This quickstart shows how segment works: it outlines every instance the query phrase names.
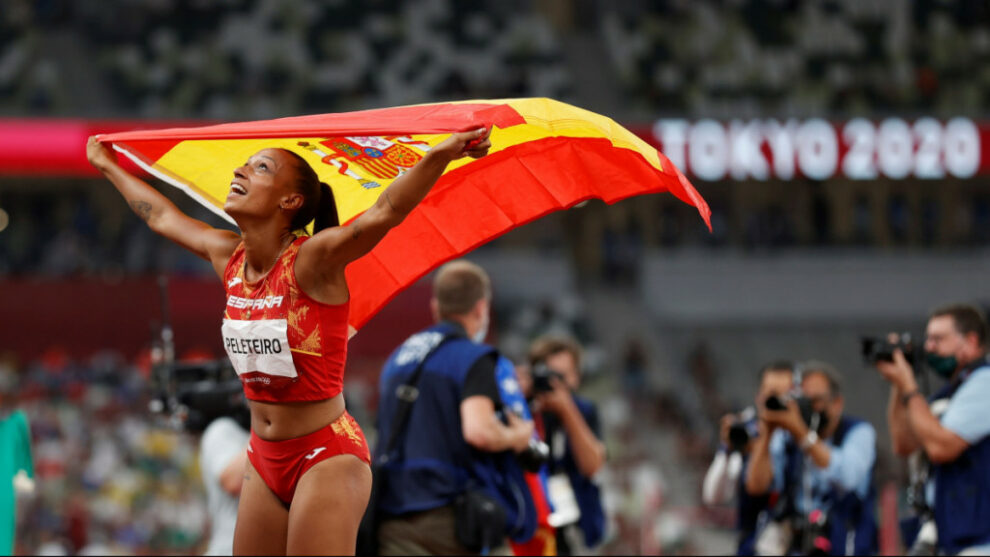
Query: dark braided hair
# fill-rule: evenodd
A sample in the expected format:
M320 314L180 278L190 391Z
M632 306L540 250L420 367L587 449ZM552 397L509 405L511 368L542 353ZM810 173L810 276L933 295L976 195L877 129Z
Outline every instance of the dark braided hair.
M333 191L327 184L320 181L316 173L306 160L298 154L288 149L281 149L295 159L297 172L296 190L305 197L303 204L294 216L290 224L292 230L304 229L310 221L314 221L313 232L314 234L324 229L340 225Z

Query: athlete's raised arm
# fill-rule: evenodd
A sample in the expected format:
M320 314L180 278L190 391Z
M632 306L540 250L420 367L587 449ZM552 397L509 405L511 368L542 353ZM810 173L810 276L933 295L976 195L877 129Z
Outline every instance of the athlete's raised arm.
M467 156L478 158L486 155L491 146L489 139L490 129L481 129L453 134L447 139L429 151L417 164L383 191L375 204L346 226L337 226L320 231L300 249L297 262L297 274L301 268L311 268L325 275L341 272L346 265L371 251L386 234L403 220L427 194L451 161Z
M240 236L232 231L214 228L206 223L192 218L182 212L167 198L146 182L134 176L119 166L115 155L106 145L101 143L94 136L89 138L87 145L87 155L91 164L100 171L118 190L135 213L155 232L171 240L211 263L218 275L222 278L226 264L240 240Z

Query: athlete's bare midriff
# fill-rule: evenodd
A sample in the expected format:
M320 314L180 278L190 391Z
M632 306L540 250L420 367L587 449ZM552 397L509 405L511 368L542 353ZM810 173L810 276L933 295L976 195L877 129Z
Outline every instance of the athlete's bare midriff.
M342 415L345 409L343 394L339 394L331 398L319 401L314 401L279 403L256 401L249 401L252 430L260 438L269 441L278 441L296 438L312 433L330 424Z

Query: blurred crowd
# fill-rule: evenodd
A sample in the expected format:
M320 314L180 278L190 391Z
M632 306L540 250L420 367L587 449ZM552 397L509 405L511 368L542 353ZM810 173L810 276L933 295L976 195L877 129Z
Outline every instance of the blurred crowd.
M648 109L721 118L753 117L762 115L857 114L872 116L890 112L919 112L949 115L982 112L990 97L990 73L985 69L990 58L990 8L980 0L888 0L865 2L853 0L735 0L727 2L686 0L621 3L605 12L600 26L612 63L631 97Z
M179 273L209 274L211 269L200 260L157 236L118 199L105 195L113 193L108 184L97 184L92 187L49 191L27 188L0 191L0 206L11 215L8 226L0 232L0 275L85 276L116 274L138 275L164 270ZM221 225L218 218L212 220L206 209L193 202L172 188L162 188L189 215Z
M4 408L24 410L31 426L37 492L19 500L16 554L79 555L123 554L161 554L198 552L209 523L199 475L195 439L156 420L148 410L149 392L147 377L140 366L125 361L119 354L105 350L79 362L54 347L36 361L20 366L10 357L0 362L0 382Z
M569 100L580 80L574 69L602 63L601 78L618 83L623 91L579 92L612 112L733 118L771 115L925 113L941 116L982 113L990 91L990 7L978 0L801 1L797 0L667 0L608 3L600 0L570 1L463 2L440 0L350 2L299 0L169 0L80 3L63 0L9 0L0 16L0 112L19 114L104 114L113 116L245 119L415 103L443 99L547 96ZM596 48L567 51L574 37L594 42Z
M636 198L608 208L596 202L593 210L571 211L563 218L514 231L514 244L497 239L481 249L498 250L522 243L555 252L580 245L592 274L581 278L622 287L637 283L644 254L653 249L709 248L750 252L825 247L938 249L944 247L984 247L990 240L990 196L977 183L960 190L912 188L909 195L894 192L880 197L861 188L847 204L848 193L837 188L799 182L768 202L749 202L743 198L724 198L725 190L713 189L707 193L712 211L712 233L707 232L692 207L661 197ZM210 276L213 272L205 262L155 235L117 198L107 183L87 181L79 187L34 187L29 183L0 185L0 207L10 215L9 226L0 230L0 276L35 274L64 277L115 274L144 274L162 271ZM189 215L221 227L227 224L171 186L159 188ZM576 222L582 230L579 235L567 226ZM595 250L589 250L587 242L594 242Z
M531 10L500 2L467 3L448 0L378 1L358 4L344 1L209 0L77 3L59 0L39 2L15 0L8 3L0 17L0 85L3 109L45 114L79 111L85 105L75 95L95 97L95 106L128 116L229 119L245 119L415 103L443 99L565 95L570 82L560 63L560 46L546 19ZM87 71L72 72L73 56Z

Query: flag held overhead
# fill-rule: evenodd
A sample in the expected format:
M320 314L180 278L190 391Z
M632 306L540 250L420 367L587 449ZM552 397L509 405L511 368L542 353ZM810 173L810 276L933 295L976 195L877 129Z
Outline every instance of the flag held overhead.
M375 203L384 188L414 165L452 132L491 127L489 154L481 159L466 158L453 161L424 200L367 255L347 266L346 275L351 294L350 324L356 331L400 291L447 260L458 257L516 227L553 212L593 198L612 203L639 194L668 192L696 208L710 229L710 210L702 197L664 155L609 118L548 98L441 103L198 127L116 133L99 137L155 176L183 190L229 221L222 209L233 170L261 148L278 147L292 150L307 160L333 190L341 223L347 223Z

